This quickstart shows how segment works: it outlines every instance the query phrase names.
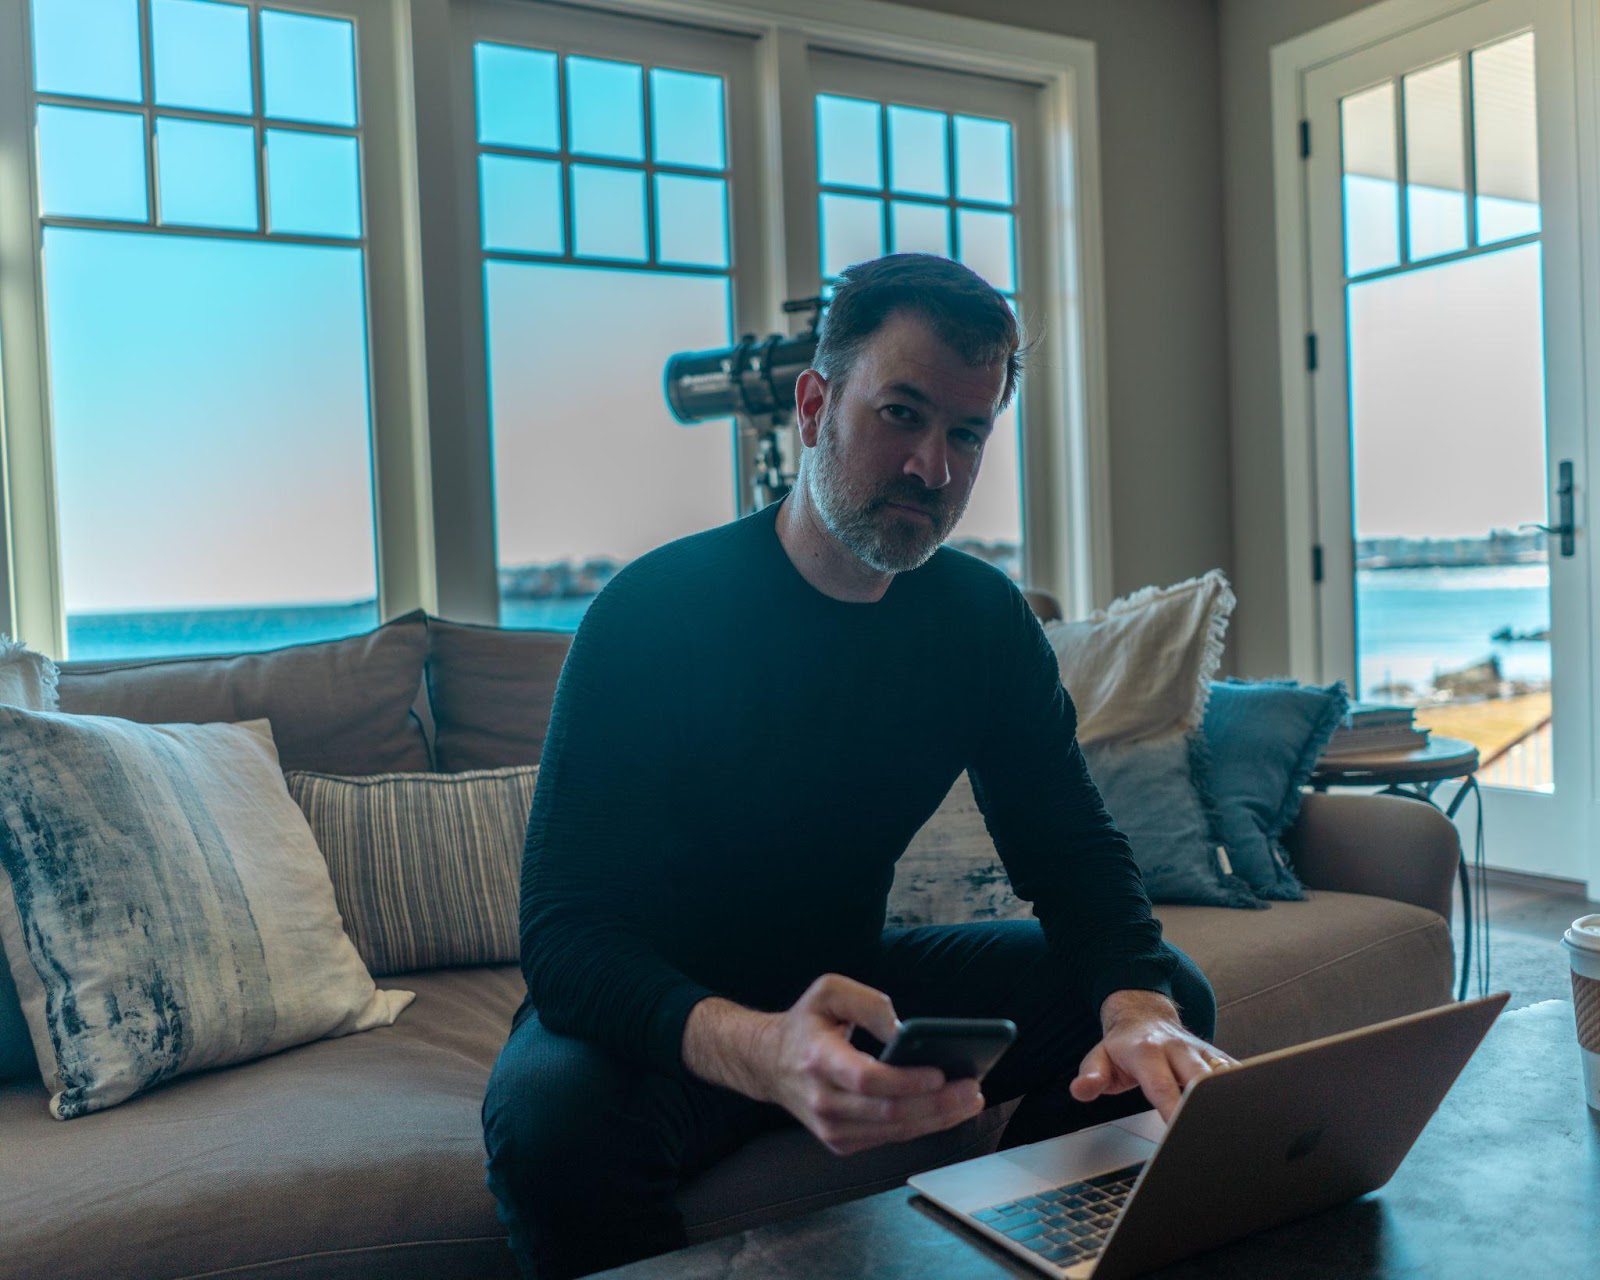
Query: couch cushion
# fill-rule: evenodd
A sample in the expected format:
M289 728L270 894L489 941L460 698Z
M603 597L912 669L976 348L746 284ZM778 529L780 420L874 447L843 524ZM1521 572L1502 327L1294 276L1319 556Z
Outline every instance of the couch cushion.
M1218 1045L1236 1056L1245 1057L1446 1003L1451 999L1453 952L1447 922L1432 911L1384 898L1327 891L1308 891L1303 902L1279 902L1242 920L1237 912L1215 907L1157 906L1166 939L1190 955L1210 980L1218 999Z
M422 973L409 980L419 998L396 1026L341 1040L319 1042L246 1065L180 1080L113 1109L64 1124L47 1116L42 1085L0 1088L0 1221L4 1223L4 1274L69 1280L135 1273L169 1280L204 1275L386 1277L405 1275L485 1277L516 1274L484 1182L480 1107L489 1070L505 1039L524 986L516 967Z
M435 758L439 771L454 772L539 763L556 685L572 636L565 632L512 630L465 624L430 618L427 685L435 729Z
M107 715L147 723L201 723L269 719L284 769L310 769L349 775L426 770L431 766L421 723L412 709L420 688L427 641L425 616L418 610L363 636L231 656L63 663L59 680L60 709L68 713Z

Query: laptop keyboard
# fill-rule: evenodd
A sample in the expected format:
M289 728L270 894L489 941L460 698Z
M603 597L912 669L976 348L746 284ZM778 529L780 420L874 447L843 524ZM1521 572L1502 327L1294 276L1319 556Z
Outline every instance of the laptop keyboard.
M1014 1201L1010 1201L972 1212L972 1218L1052 1263L1065 1267L1097 1257L1143 1166L1141 1163Z

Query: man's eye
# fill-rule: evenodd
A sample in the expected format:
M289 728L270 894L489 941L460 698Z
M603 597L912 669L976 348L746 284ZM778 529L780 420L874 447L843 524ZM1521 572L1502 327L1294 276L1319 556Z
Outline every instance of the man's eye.
M918 420L914 411L903 405L895 404L886 405L883 411L896 421L903 423L914 423Z
M974 450L981 448L984 443L984 438L977 433L963 430L956 433L957 440L967 449Z

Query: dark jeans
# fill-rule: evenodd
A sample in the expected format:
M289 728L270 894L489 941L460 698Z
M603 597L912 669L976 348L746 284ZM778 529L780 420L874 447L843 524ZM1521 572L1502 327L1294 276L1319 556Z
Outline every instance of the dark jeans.
M484 1105L488 1181L521 1268L543 1280L584 1274L683 1246L686 1233L673 1199L679 1186L763 1131L794 1121L780 1109L693 1079L677 1079L623 1062L590 1042L552 1034L534 1014L524 1012L494 1068ZM1139 1091L1082 1105L1069 1097L1068 1084L1101 1033L1097 1014L1076 992L1072 974L1047 948L1039 924L1030 920L888 930L872 972L852 975L888 993L901 1016L1008 1017L1020 1028L1017 1041L983 1083L988 1105L1023 1098L1005 1131L1004 1146L1035 1141L1146 1109ZM1185 1025L1208 1041L1214 1032L1215 1002L1209 984L1191 960L1173 948L1180 962L1173 989Z

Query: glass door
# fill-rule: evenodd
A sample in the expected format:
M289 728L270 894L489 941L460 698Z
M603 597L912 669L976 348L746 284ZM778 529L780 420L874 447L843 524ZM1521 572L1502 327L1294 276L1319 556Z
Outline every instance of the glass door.
M1583 391L1570 49L1541 27L1534 0L1491 0L1313 70L1305 77L1313 321L1307 351L1313 372L1322 665L1364 700L1408 705L1433 736L1470 741L1479 752L1490 863L1525 872L1583 879L1589 718L1586 540L1574 526L1583 470Z

